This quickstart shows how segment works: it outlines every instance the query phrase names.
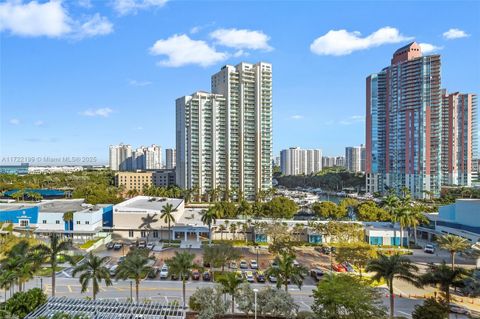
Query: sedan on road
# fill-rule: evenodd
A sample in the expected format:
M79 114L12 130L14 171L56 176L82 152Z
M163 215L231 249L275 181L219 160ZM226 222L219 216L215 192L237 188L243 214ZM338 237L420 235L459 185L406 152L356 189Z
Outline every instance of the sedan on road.
M246 260L241 260L240 263L240 269L248 269L248 264Z
M202 276L203 280L206 281L210 281L211 279L211 275L209 271L205 271Z
M310 274L312 278L313 278L317 281L319 281L324 274L323 270L319 268L314 268L310 270Z
M123 246L123 244L118 242L114 244L113 249L116 250L120 250Z
M252 260L251 259L250 264L251 269L258 269L258 265L256 260Z

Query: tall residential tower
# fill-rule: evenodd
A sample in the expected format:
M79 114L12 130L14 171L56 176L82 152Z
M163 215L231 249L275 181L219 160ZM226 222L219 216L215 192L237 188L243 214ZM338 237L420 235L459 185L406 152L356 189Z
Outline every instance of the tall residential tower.
M322 151L319 149L302 149L298 148L291 148L281 151L281 156L280 160L282 173L285 175L306 175L318 173L322 170Z
M177 99L176 105L177 175L177 184L183 188L198 188L201 196L214 188L239 190L247 199L254 199L257 192L271 188L272 176L272 70L271 64L261 62L256 64L241 63L236 66L226 65L211 78L212 93L199 92Z

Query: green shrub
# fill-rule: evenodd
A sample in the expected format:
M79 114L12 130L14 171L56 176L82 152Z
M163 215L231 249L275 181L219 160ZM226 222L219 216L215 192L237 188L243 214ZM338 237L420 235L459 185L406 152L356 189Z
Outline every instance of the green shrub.
M17 292L6 302L5 306L5 310L12 315L17 316L21 319L40 306L47 302L47 297L40 288L34 288L24 292Z

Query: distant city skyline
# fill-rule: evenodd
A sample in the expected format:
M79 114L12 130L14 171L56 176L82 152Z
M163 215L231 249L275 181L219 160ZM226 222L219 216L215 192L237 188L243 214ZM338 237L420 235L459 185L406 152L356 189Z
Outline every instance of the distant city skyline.
M345 146L359 145L365 142L365 75L388 65L392 51L414 40L420 43L424 53L439 53L442 58L442 85L450 90L480 94L480 3L471 1L405 2L397 4L395 16L390 14L391 4L387 2L207 2L159 1L141 5L138 1L132 1L130 6L120 6L120 0L69 2L23 0L0 3L0 16L4 17L0 30L2 47L0 93L0 157L29 157L42 158L85 157L98 159L94 164L108 164L108 146L123 142L133 145L159 145L164 149L175 147L175 98L199 90L210 90L209 76L226 64L235 65L242 61L265 61L272 64L275 77L273 92L273 153L275 157L284 149L295 146L305 149L321 148L324 155L335 156L343 155ZM26 9L32 19L25 20L16 13ZM180 21L176 18L181 11L184 18ZM412 21L428 21L421 24Z

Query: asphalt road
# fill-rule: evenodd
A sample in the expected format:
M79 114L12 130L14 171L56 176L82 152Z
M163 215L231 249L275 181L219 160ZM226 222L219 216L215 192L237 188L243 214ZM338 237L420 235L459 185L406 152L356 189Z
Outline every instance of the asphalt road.
M182 292L181 282L168 280L144 280L140 287L140 299L163 300L181 300ZM83 298L92 294L90 289L82 295L81 288L77 278L57 278L56 296L66 296L72 298ZM97 299L112 299L125 300L130 297L130 281L118 281L109 287L101 286ZM300 310L309 310L313 300L311 296L315 285L304 285L301 290L294 286L289 286L289 292L300 307ZM396 315L411 318L410 314L416 304L421 304L422 300L403 298L396 298ZM194 292L196 288L215 285L213 283L200 281L188 281L186 290L187 298ZM42 283L46 293L51 294L50 278L42 277ZM41 282L39 277L27 283L27 289L36 287L40 287ZM260 289L271 283L262 284L256 283L251 287ZM382 299L385 305L388 306L388 299L386 295L382 295ZM135 296L134 286L133 288L133 296ZM457 318L467 318L458 316Z

